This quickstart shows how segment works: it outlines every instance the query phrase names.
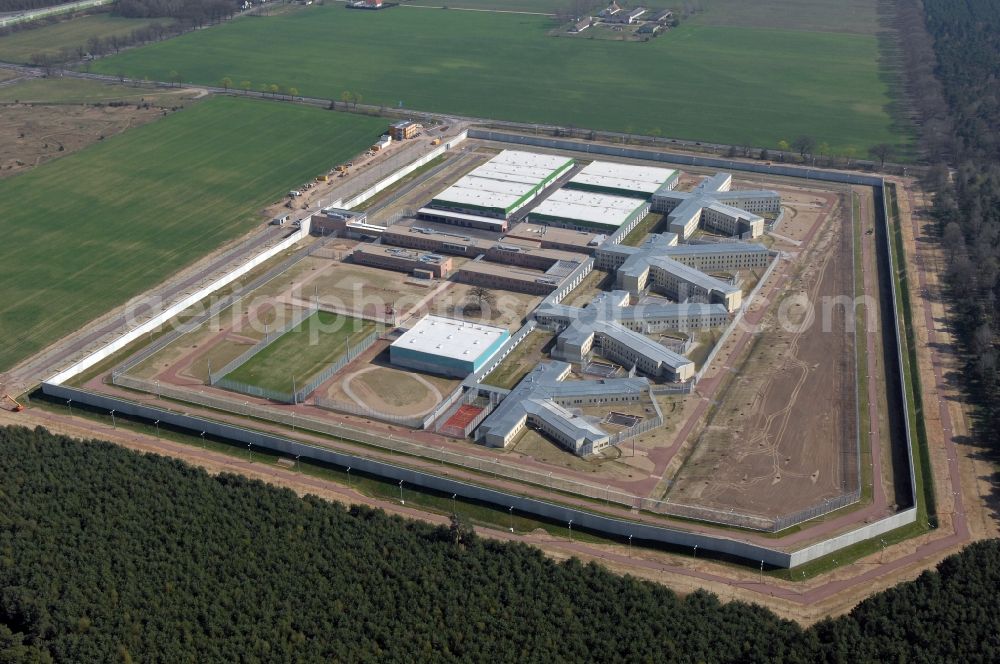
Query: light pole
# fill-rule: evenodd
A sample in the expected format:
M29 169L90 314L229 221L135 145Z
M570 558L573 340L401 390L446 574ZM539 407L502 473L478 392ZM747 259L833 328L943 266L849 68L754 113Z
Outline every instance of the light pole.
M203 449L206 449L205 436L206 431L202 431L200 434Z
M512 512L513 512L514 507L510 505L509 510L509 529L511 533L514 533L513 520Z
M68 399L67 401L67 405L69 409L69 412L71 418L72 416L72 407L71 405L73 400L72 399Z
M571 540L573 539L572 534L572 526L573 520L569 520L568 525L569 533L569 537Z
M881 547L880 563L884 563L884 554L886 546L886 543L884 539L880 539Z
M764 561L762 560L760 564L760 583L763 584L763 573Z
M251 463L253 462L252 455L251 443L248 443L247 447L249 460Z
M115 410L113 408L110 412L113 424L113 428L117 429L116 428Z
M400 503L404 505L405 505L405 501L403 497L403 480L400 480L399 484L400 494Z
M453 511L453 515L457 515L456 502L457 494L453 493L451 497Z
M158 439L160 436L159 426L160 420L156 420L155 419L154 424L156 428L156 435Z
M693 557L696 558L697 556L697 550L698 546L696 543L694 546Z
M349 465L346 470L348 482L348 485L351 486L351 478L350 474L351 468Z
M295 458L295 467L298 472L301 472L300 463L299 458L300 460L300 455L296 455Z
M633 536L631 535L632 534L628 535L628 554L630 558L632 555L632 540Z

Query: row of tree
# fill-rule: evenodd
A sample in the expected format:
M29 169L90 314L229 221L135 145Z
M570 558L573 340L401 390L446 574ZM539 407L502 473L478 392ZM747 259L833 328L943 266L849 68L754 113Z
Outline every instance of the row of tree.
M849 615L804 630L762 608L738 602L724 603L701 590L682 599L663 587L572 560L558 564L530 546L479 539L457 519L448 527L408 521L363 507L346 507L232 475L211 476L176 460L131 452L108 443L76 441L38 429L0 428L0 662L448 661L644 661L713 662L998 661L1000 620L994 606L1000 579L1000 545L978 544L915 581L865 601Z
M84 42L73 46L63 47L56 53L46 51L32 54L29 61L33 65L47 67L62 63L82 60L89 56L96 57L119 53L122 49L168 39L191 29L182 22L161 22L155 21L146 26L137 28L126 34L114 34L104 37L93 35Z
M1000 138L1000 0L923 0L926 30L933 39L916 39L909 46L907 59L914 66L910 82L924 126L924 139L929 154L941 162L930 169L926 182L934 194L934 211L947 262L947 282L952 303L954 327L967 353L967 367L961 380L980 408L979 429L982 438L1000 452L1000 439L996 435L1000 422L1000 367L997 348L1000 332ZM904 0L904 6L916 4L918 0ZM928 78L929 70L936 74L933 81Z
M173 18L200 27L206 24L214 23L233 16L240 10L242 2L238 0L117 0L114 10L115 15L131 18Z

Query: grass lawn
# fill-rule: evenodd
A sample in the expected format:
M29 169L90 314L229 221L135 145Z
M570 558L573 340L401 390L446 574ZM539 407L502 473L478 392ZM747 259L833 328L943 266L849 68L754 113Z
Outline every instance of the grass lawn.
M41 104L84 104L105 103L115 101L127 101L136 102L143 100L163 106L184 103L186 99L192 98L198 93L190 89L177 89L153 87L138 87L94 80L62 77L58 78L40 78L24 80L7 86L0 87L0 103L15 102Z
M548 37L553 21L541 16L408 8L377 12L351 11L329 4L270 18L249 17L93 62L93 71L166 81L174 70L186 81L217 85L221 78L296 87L303 95L339 99L344 90L360 93L366 103L529 122L542 122L728 143L773 146L806 134L829 146L831 152L864 155L869 147L880 142L894 143L905 158L912 136L896 127L887 110L892 99L879 64L879 45L876 35L711 25L692 20L648 44Z
M484 379L483 383L507 389L513 389L537 364L539 359L543 357L542 349L553 339L553 333L538 329L531 332L503 361L499 366Z
M172 19L137 19L114 16L108 13L99 13L57 22L40 28L19 31L0 37L0 61L23 63L29 62L32 56L38 54L57 56L63 48L72 49L79 47L86 48L87 41L92 37L104 38L129 35L133 30L146 27L155 22L165 25L172 23Z
M375 329L375 323L323 311L319 311L304 320L226 377L231 380L272 390L292 392L292 377L296 382L296 389L303 388L309 379L335 361L347 350L349 340L354 346Z
M289 189L361 151L384 126L383 120L281 103L221 97L204 100L163 119L93 145L77 153L0 182L0 281L6 296L0 304L0 370L4 370L134 296L141 293L260 222L255 213Z

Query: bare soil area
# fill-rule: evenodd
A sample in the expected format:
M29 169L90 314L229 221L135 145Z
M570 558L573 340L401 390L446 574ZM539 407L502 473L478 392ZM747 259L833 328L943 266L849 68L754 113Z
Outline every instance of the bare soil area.
M109 138L126 130L152 121L162 116L164 111L154 106L131 104L119 107L80 105L53 105L5 104L0 119L0 179L13 176L56 158L68 155L96 142Z
M808 252L798 257L798 265L790 282L762 320L746 356L715 403L715 407L691 455L678 474L668 497L676 502L720 509L736 507L742 511L770 517L794 511L841 494L845 488L847 464L856 445L855 416L856 409L853 322L847 322L850 306L824 307L826 299L853 295L852 235L838 213L827 220ZM797 235L797 224L789 224L789 231Z

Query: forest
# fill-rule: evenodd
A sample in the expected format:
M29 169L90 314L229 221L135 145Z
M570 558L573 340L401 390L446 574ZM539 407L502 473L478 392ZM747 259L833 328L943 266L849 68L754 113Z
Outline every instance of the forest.
M968 366L960 380L978 407L977 430L978 438L1000 452L1000 370L997 345L1000 338L1000 204L1000 0L923 0L926 29L931 38L931 48L923 49L918 70L911 71L911 80L916 80L918 105L925 120L925 141L929 157L935 162L927 177L927 185L935 195L933 213L947 261L946 281L953 315L952 322L964 348Z
M347 507L232 475L211 476L178 460L134 452L100 441L80 442L39 429L0 428L0 629L0 662L226 662L541 661L720 662L997 661L1000 657L1000 621L994 602L1000 583L1000 546L995 542L977 543L915 580L868 599L846 615L805 630L761 607L739 602L724 603L703 590L682 598L666 588L574 560L558 564L531 547L479 538L461 521L437 527L357 506Z

